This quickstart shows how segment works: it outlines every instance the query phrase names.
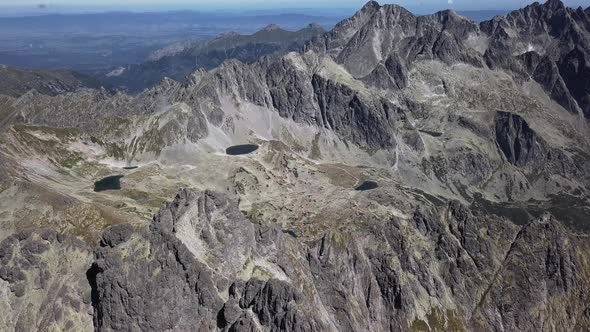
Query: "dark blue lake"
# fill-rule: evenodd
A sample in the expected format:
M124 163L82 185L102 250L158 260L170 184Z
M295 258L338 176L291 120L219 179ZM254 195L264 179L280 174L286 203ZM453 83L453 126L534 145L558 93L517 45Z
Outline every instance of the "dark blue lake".
M109 190L120 190L121 188L120 179L124 176L122 175L116 175L114 176L109 176L102 179L94 183L94 190L95 192L99 192Z
M378 183L373 181L365 181L360 185L355 188L356 191L363 191L375 189L379 187Z
M259 148L259 146L254 144L244 144L242 145L237 145L229 147L226 150L226 154L229 155L240 155L247 154L251 153L255 151Z

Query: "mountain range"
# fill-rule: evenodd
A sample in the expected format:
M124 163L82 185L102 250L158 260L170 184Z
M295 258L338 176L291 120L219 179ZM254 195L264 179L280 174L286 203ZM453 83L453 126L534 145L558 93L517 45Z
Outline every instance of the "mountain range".
M329 31L292 41L303 45L293 52L289 35L281 32L273 56L216 57L215 50L236 48L251 37L232 35L220 38L223 46L199 45L154 61L188 54L212 61L184 78L166 79L136 95L89 88L60 92L31 91L0 97L0 293L0 330L153 331L590 331L590 200L590 8L568 9L560 0L548 0L478 24L450 10L419 17L399 6L370 2Z
M122 67L117 71L110 71L103 76L98 76L97 78L111 85L133 92L140 92L147 88L151 88L165 78L181 80L198 69L210 70L222 64L225 60L236 59L245 63L251 63L263 56L282 55L292 51L299 50L305 42L315 36L323 34L325 30L318 24L311 24L307 27L293 32L282 29L276 25L270 25L251 35L242 35L238 33L226 33L210 40L191 43L166 49L151 57L150 61L139 64Z
M38 69L68 69L89 73L109 67L116 67L142 63L153 51L178 42L209 40L224 32L233 31L243 34L251 34L272 23L280 25L283 29L295 31L304 28L311 22L316 22L329 29L344 17L341 13L333 13L331 17L293 13L213 12L180 11L135 13L131 12L113 12L74 14L54 14L18 17L1 17L10 9L5 7L0 15L0 63L8 66Z
M114 86L132 93L137 93L154 86L161 80L167 77L177 80L182 80L191 73L200 68L209 70L218 66L224 61L230 59L236 59L246 63L251 63L264 56L272 56L283 55L292 51L299 51L308 40L325 32L321 25L313 23L307 27L293 32L285 30L274 24L269 25L255 33L250 35L244 35L234 32L223 33L215 38L202 40L177 42L155 51L148 57L148 61L136 64L94 71L92 76L110 86ZM474 20L479 21L505 13L501 11L471 11L463 13Z
M28 92L34 90L45 95L55 95L78 90L82 88L88 88L99 89L106 84L89 76L72 71L66 70L33 70L4 66L0 66L0 90L4 96L19 97Z

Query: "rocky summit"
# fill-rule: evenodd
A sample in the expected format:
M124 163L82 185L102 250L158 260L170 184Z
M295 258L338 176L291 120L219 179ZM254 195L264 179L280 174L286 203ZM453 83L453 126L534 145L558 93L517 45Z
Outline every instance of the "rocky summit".
M232 57L210 71L199 69L180 81L166 79L137 95L87 87L0 93L0 315L1 331L589 331L590 322L590 8L570 9L558 0L548 0L478 24L450 10L419 17L399 6L371 2L327 32L318 32L294 51L242 62ZM260 32L274 35L283 30L271 25Z

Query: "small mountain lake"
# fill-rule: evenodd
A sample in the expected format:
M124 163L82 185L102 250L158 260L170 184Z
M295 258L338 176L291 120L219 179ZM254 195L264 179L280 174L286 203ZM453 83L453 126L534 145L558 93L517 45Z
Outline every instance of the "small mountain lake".
M365 181L360 185L355 188L356 191L365 191L375 189L379 187L378 183L373 181Z
M95 192L99 192L109 190L120 190L121 188L120 179L123 178L123 175L115 175L113 176L109 176L102 179L94 183L94 190Z
M423 130L418 130L421 132L429 135L435 137L439 137L443 135L442 133L438 132Z
M242 155L251 153L255 151L259 148L259 146L255 144L242 144L244 145L239 145L231 146L226 149L226 154L229 155Z
M137 166L127 166L125 167L122 168L126 170L131 170L136 169L139 167Z

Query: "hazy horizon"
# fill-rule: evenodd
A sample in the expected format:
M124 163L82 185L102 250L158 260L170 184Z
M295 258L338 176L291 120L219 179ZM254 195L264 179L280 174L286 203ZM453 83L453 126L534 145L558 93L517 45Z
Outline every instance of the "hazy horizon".
M144 12L160 12L186 10L193 11L249 12L300 13L322 15L339 15L348 14L357 10L364 5L366 1L351 0L339 1L317 1L305 0L301 1L285 0L274 1L264 0L238 1L234 0L219 0L213 4L208 1L197 1L177 0L173 1L153 0L128 0L123 4L119 1L109 0L105 1L91 0L84 1L62 0L54 0L47 2L42 2L31 0L21 0L17 6L13 1L0 0L1 16L35 15L52 14L74 14L119 11ZM424 0L420 1L401 0L397 1L379 1L380 4L393 3L399 4L416 13L427 13L450 8L459 11L492 10L510 10L520 8L535 2L531 0L497 0L492 2L486 1L460 0ZM589 6L590 4L587 0L564 0L565 4L570 7Z

